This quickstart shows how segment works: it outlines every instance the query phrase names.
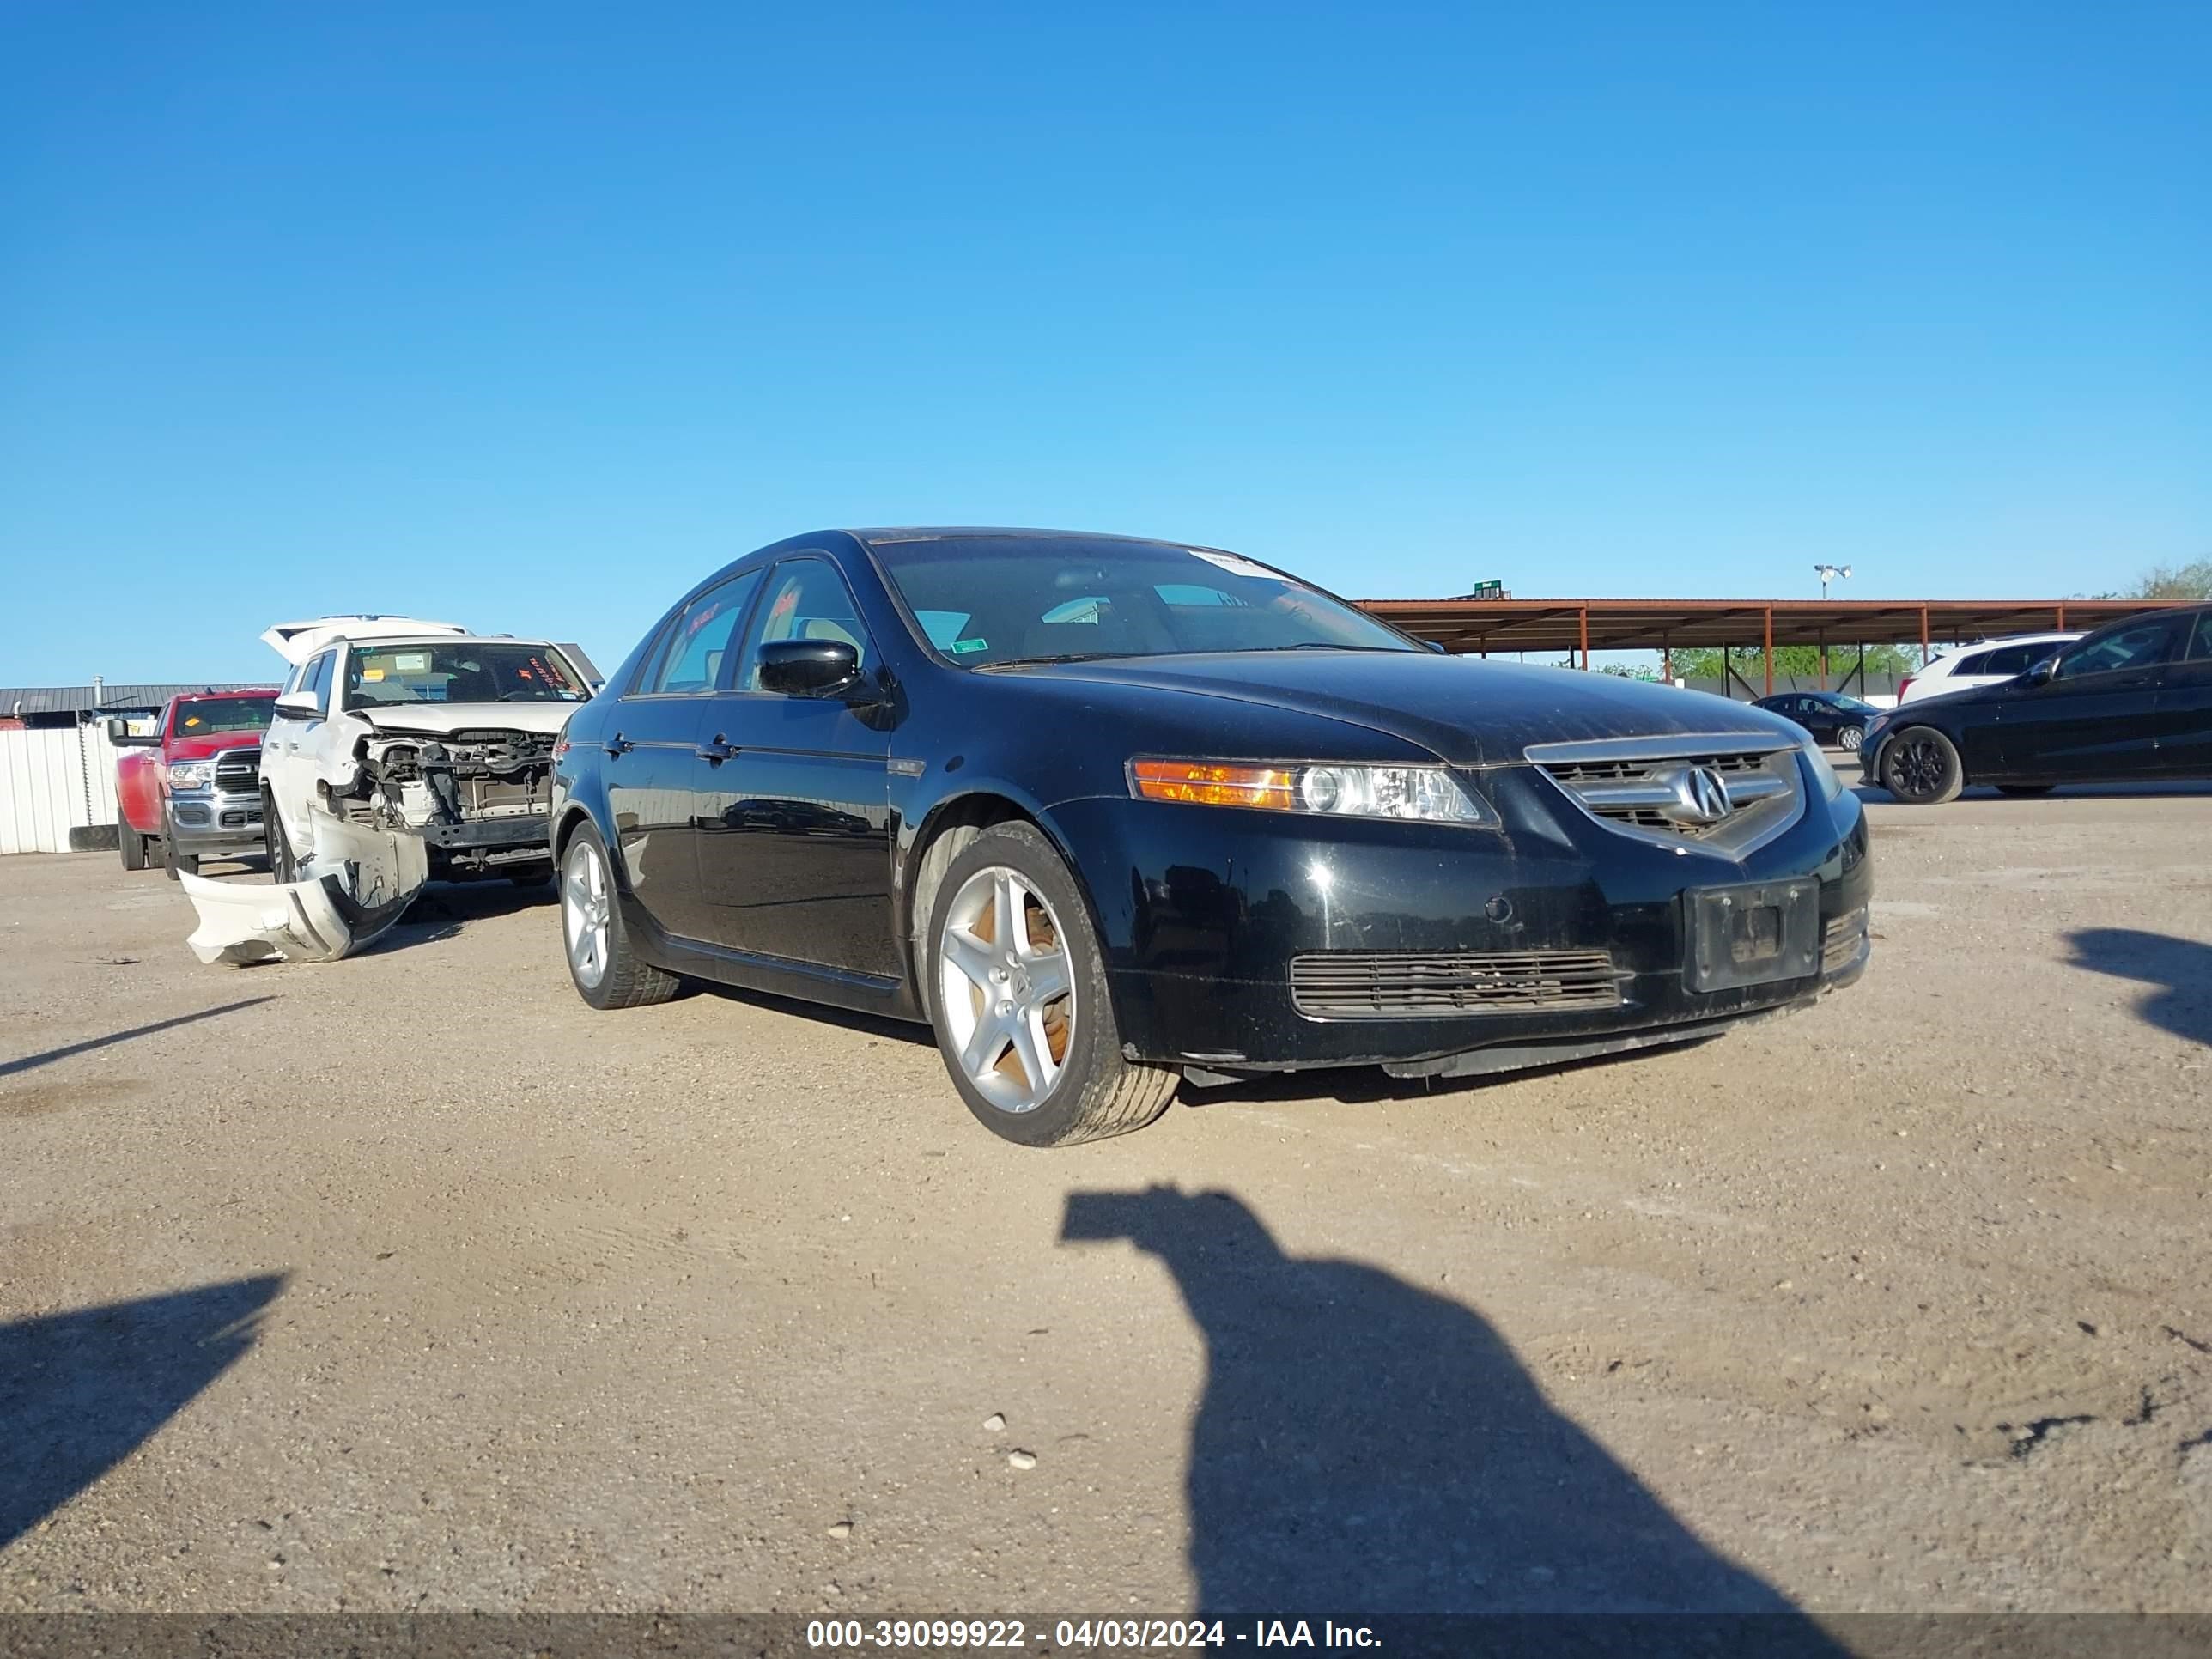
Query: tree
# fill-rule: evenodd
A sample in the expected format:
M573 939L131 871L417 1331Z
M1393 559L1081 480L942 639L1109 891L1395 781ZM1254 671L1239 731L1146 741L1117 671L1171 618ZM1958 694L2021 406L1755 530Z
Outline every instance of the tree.
M2127 591L2099 594L2100 599L2139 599L2183 602L2212 599L2212 559L2206 559L2176 567L2155 566Z
M1721 680L1725 678L1722 651L1717 647L1678 649L1672 653L1673 673L1682 678ZM1820 675L1820 649L1814 646L1778 646L1773 653L1776 677L1810 683ZM1877 676L1908 673L1916 665L1912 653L1896 645L1877 645L1866 647L1865 672ZM1755 683L1765 672L1764 651L1758 647L1735 647L1728 653L1729 663L1743 679ZM1832 681L1850 673L1859 659L1855 646L1829 647L1829 677Z

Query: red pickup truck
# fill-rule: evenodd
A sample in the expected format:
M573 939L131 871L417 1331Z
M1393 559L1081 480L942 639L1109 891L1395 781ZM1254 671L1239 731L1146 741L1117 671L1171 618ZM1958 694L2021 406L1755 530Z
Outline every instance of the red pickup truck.
M125 869L144 869L155 855L155 842L164 867L173 878L180 872L196 873L203 854L229 854L264 850L258 775L263 734L270 724L277 690L274 688L179 695L164 706L155 733L133 735L121 719L109 721L109 739L118 749L118 840Z

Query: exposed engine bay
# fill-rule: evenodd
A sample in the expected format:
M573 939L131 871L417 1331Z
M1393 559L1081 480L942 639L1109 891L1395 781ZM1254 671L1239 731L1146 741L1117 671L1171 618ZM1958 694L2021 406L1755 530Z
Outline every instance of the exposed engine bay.
M544 861L554 735L521 731L470 730L440 738L370 735L356 745L356 772L350 788L325 783L325 804L352 822L419 833L432 853L433 874L453 878Z

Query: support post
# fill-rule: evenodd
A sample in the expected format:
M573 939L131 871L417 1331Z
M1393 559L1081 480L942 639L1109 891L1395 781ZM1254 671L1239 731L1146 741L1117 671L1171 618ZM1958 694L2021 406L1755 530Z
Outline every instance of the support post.
M1774 689L1773 624L1773 611L1771 605L1765 608L1764 614L1764 648L1765 696L1772 696Z
M1669 639L1662 637L1662 680L1671 686L1674 677L1672 671L1671 646Z
M2062 603L2056 607L2057 631L2065 631L2067 627L2065 605Z
M1923 604L1919 610L1920 634L1920 647L1922 653L1922 666L1925 667L1931 659L1929 633L1929 616L1928 607Z
M1829 672L1829 657L1827 643L1823 635L1819 642L1818 676L1818 689L1824 692L1827 690L1827 681Z
M1589 609L1586 605L1580 608L1578 615L1579 639L1582 670L1587 672L1590 666L1590 653L1589 628Z

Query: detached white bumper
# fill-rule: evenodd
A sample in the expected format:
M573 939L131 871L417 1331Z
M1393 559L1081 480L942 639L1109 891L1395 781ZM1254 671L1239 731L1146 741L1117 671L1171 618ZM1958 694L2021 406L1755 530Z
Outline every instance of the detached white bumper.
M317 824L318 854L303 866L301 880L271 886L231 884L181 873L179 879L197 910L199 925L186 942L201 962L334 961L363 948L397 924L428 880L428 851L422 836L325 819Z

